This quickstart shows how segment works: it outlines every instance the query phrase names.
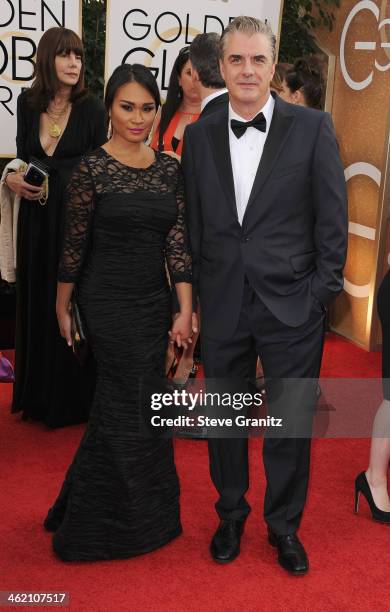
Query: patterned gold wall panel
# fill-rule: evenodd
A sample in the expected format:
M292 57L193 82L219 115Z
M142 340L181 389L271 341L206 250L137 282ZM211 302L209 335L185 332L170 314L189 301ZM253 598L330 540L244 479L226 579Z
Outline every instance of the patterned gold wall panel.
M388 214L387 181L390 104L390 0L344 0L336 13L336 23L332 32L322 30L317 33L319 45L331 55L331 65L329 90L333 95L327 97L327 108L332 114L345 168L348 189L350 226L348 256L345 271L345 289L331 309L331 325L334 330L368 349L377 347L378 327L376 319L375 298L376 290L388 261L384 255Z

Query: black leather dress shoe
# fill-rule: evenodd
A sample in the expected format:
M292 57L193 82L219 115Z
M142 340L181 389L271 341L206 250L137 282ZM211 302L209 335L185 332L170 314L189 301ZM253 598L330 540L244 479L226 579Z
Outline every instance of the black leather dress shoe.
M277 535L268 528L268 539L270 544L278 549L278 561L281 566L290 573L296 575L302 575L308 572L309 566L308 558L305 550L297 535L296 534L284 535Z
M240 541L244 528L245 520L221 520L218 528L211 542L210 551L212 556L215 561L222 564L233 561L240 554Z

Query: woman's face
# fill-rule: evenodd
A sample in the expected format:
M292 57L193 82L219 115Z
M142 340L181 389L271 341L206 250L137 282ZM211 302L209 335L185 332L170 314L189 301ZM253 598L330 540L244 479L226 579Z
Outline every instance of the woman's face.
M280 97L287 102L298 105L306 106L306 102L301 90L296 90L298 91L292 92L289 88L285 79L283 79L282 86L282 90L279 94Z
M82 66L82 57L73 51L67 52L65 51L55 56L55 67L57 78L60 84L73 87L78 83Z
M137 143L145 141L151 131L157 111L156 104L153 97L148 90L136 82L132 82L121 86L117 91L110 111L110 115L112 126L113 136L119 136L125 140L132 143Z
M284 79L283 78L282 85L282 89L279 94L280 97L287 102L292 103L294 103L292 97L292 93L287 84L286 80Z
M181 74L179 78L179 84L183 91L183 98L194 103L200 103L201 101L198 93L194 86L192 79L191 70L191 65L189 59L184 65L182 69Z

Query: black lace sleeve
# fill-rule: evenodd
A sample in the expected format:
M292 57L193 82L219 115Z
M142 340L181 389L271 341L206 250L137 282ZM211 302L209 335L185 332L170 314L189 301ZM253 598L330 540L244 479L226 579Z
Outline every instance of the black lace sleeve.
M61 282L76 283L79 277L86 256L89 240L88 241L91 224L95 191L92 179L87 162L83 159L74 171L67 190L66 205L66 216L64 236L62 255L60 261L58 279Z
M184 180L180 164L174 159L170 157L170 170L175 173L177 178L176 187L177 215L176 222L168 234L166 241L166 256L171 279L172 283L186 282L192 283L192 264L188 238L185 210L184 185Z

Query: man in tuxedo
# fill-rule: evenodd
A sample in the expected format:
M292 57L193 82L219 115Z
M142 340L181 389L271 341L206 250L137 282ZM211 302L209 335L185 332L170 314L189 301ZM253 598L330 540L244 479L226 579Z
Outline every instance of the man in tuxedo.
M220 37L215 33L204 33L196 36L190 46L190 56L192 80L197 91L201 99L201 113L199 119L204 118L217 111L227 107L229 98L225 83L220 73L219 62Z
M229 93L230 105L186 128L183 157L189 229L193 255L194 277L202 314L202 353L206 378L225 379L254 377L257 355L261 358L266 380L284 379L317 380L321 362L326 308L342 287L342 273L347 249L347 204L345 180L331 119L327 113L289 104L270 92L270 85L274 72L276 40L269 26L254 18L241 16L233 20L222 34L220 68ZM279 564L292 574L305 574L309 567L307 554L297 535L305 502L309 477L310 440L307 436L276 438L271 435L264 438L263 457L267 483L263 510L270 544L277 548ZM242 533L250 508L245 496L248 486L248 460L247 439L209 439L211 477L219 495L216 507L220 522L211 544L211 553L215 561L225 564L238 556ZM293 397L288 408L298 417L302 406ZM311 402L315 405L316 386L314 382Z

